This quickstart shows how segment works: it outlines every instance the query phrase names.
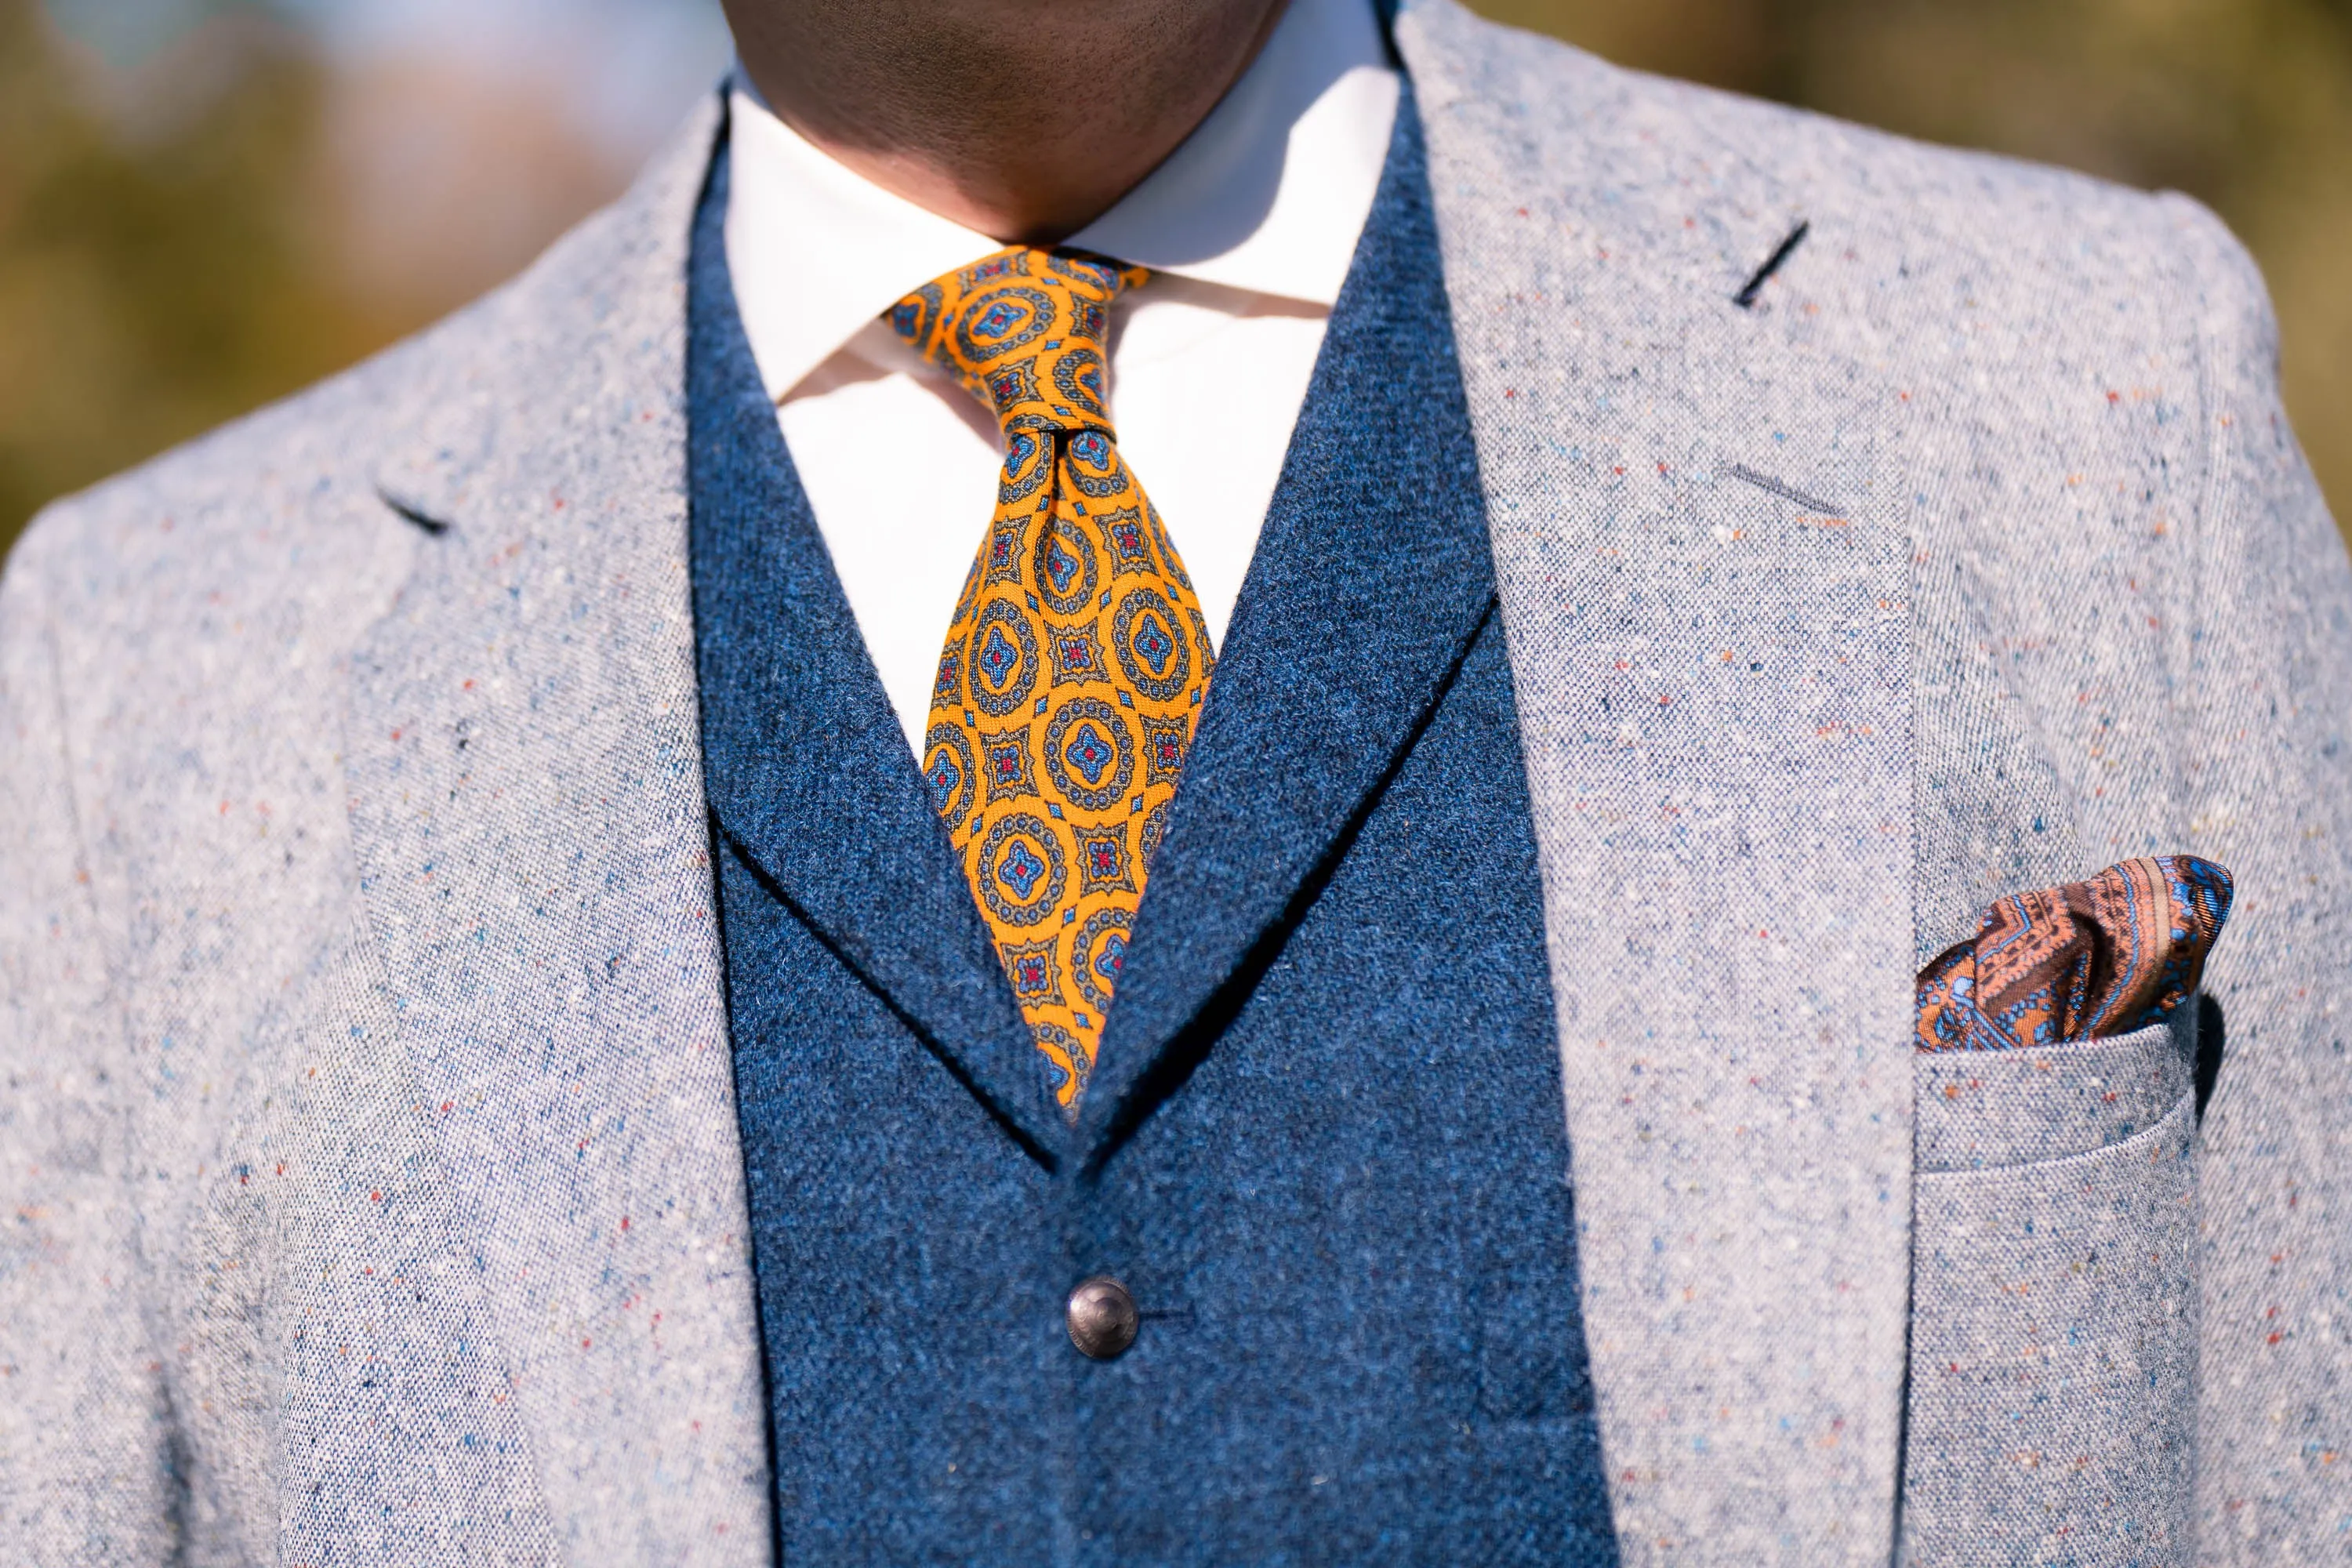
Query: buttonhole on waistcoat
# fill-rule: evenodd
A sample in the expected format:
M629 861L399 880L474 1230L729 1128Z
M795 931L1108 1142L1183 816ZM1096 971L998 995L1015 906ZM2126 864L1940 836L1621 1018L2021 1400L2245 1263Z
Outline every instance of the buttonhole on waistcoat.
M1195 1310L1191 1304L1172 1307L1152 1308L1139 1308L1137 1316L1140 1322L1160 1322L1181 1328L1192 1328L1195 1320Z
M437 537L447 531L449 523L426 513L413 503L380 487L377 493L385 505L398 515L430 536Z
M1842 510L1834 505L1738 463L1733 463L1727 471L1734 478L1808 510L1830 516L1843 516Z
M1789 259L1810 233L1810 220L1801 220L1734 297L1733 302L1741 309L1753 309L1762 288Z
M2225 1047L2225 1023L2222 1007L2215 997L2200 993L2198 1001L2196 1054L2193 1073L2196 1115L2200 1121L2217 1083Z

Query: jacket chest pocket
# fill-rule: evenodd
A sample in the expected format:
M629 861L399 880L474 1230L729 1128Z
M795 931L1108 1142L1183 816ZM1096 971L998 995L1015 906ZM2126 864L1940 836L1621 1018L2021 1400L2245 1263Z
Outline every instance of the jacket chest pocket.
M2197 1347L2194 1005L2162 1024L2114 1038L2039 1051L1921 1053L1915 1060L1916 1129L1912 1331L1902 1561L1910 1563L2061 1561L2093 1565L2188 1563L2193 1556L2192 1479Z

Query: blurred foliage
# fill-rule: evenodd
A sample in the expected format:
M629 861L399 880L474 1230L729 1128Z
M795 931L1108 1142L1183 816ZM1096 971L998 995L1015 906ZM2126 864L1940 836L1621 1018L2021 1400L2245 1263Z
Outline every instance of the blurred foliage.
M396 323L378 321L323 268L311 195L325 73L296 37L250 17L211 32L197 48L157 62L173 79L144 82L137 101L101 106L47 30L30 0L0 0L0 545L37 506L348 363L384 339Z
M333 113L351 88L296 32L254 10L230 10L130 79L105 81L47 28L35 0L0 0L0 548L37 505L335 369L448 307L488 279L453 273L425 289L353 264L352 216L338 197L354 183ZM2343 521L2352 516L2352 0L1473 0L1486 14L1565 37L1608 58L1935 139L2069 164L2137 184L2183 188L2217 207L2263 261L2284 328L2289 407ZM601 193L590 176L556 182L525 172L502 134L470 161L512 170L512 195L583 206ZM426 231L425 242L457 250L464 237Z

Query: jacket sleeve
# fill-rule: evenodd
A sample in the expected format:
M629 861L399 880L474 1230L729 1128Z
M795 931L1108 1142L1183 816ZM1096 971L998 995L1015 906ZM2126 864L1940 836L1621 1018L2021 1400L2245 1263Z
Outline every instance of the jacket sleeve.
M55 616L35 563L45 539L37 527L0 580L0 1559L13 1564L162 1563L174 1552L173 1485L158 1358L150 1348L122 1109L114 1098L121 1045L76 789Z
M2167 201L2186 258L2184 295L2199 313L2204 482L2194 570L2174 611L2187 636L2176 647L2187 805L2195 851L2231 869L2236 904L2204 983L2223 1030L2223 1051L2200 1148L2201 1335L2199 1480L2200 1563L2315 1562L2340 1554L2352 1502L2352 565L2279 399L2276 323L2254 263L2210 213L2177 196Z

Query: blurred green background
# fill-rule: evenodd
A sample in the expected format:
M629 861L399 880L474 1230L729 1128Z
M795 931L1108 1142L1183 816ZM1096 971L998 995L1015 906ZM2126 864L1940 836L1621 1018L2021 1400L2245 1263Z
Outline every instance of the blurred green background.
M41 504L328 373L432 319L512 271L576 216L611 195L728 53L711 0L0 0L0 547ZM2263 260L2284 322L2288 405L2341 521L2352 512L2352 0L1478 0L1497 18L1554 33L1614 59L1946 142L2056 162L2142 186L2182 188L2215 206Z

